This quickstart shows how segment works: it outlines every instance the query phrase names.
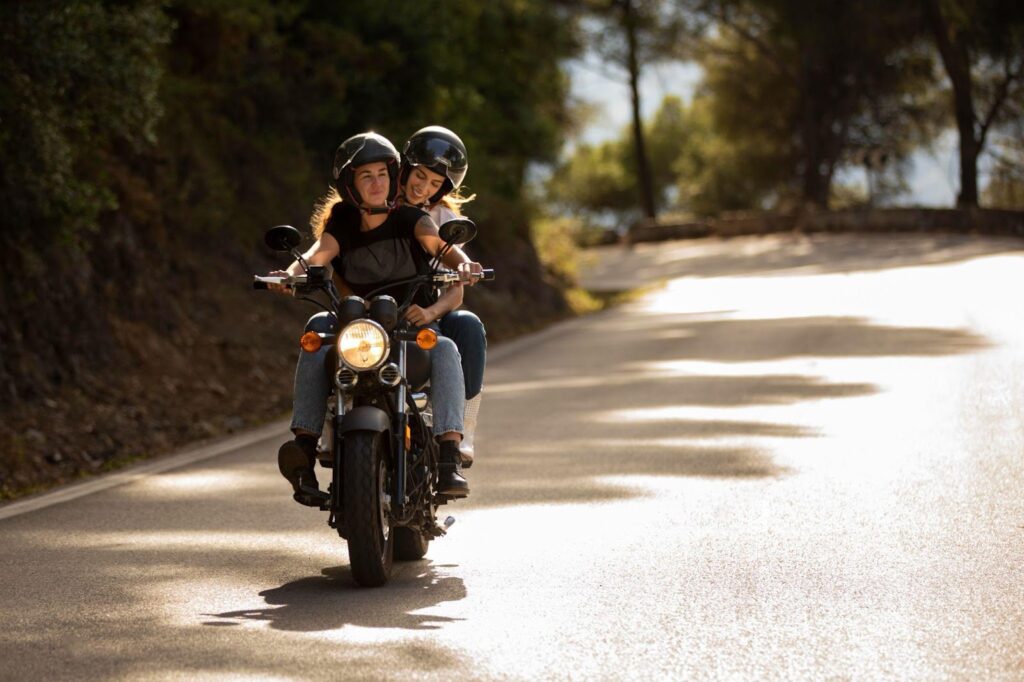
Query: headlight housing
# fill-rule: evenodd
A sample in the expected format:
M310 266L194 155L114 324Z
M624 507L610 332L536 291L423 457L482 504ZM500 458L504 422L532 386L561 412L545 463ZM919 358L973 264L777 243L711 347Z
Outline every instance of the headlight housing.
M361 319L349 323L338 337L338 354L344 364L354 370L363 371L374 369L380 366L388 356L390 348L388 337L381 325L371 320Z

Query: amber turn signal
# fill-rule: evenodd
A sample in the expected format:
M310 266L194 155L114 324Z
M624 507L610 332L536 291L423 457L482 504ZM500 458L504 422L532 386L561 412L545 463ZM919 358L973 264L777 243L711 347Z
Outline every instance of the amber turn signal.
M437 345L437 333L433 330L429 328L424 328L419 331L416 336L416 342L419 347L425 350L431 350Z
M300 345L304 351L311 353L320 349L322 345L322 339L318 333L310 331L302 335L300 339Z
M411 449L411 428L406 424L405 431L405 446L406 450Z

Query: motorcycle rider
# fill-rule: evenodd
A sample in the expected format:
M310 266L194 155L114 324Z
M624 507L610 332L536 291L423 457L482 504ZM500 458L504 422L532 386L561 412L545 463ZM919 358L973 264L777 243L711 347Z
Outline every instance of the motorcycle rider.
M336 188L319 202L311 220L317 242L303 255L308 265L331 265L356 296L430 270L428 261L444 247L435 223L422 209L397 203L400 157L392 143L381 135L369 131L348 138L337 149L333 171ZM292 485L296 502L319 507L317 499L302 492L301 487L318 488L314 469L317 441L322 430L330 388L324 366L327 348L311 353L301 351L296 371L292 427L295 439L282 444L278 456L280 471ZM462 473L459 445L462 438L465 390L458 350L451 339L439 335L437 345L431 351L431 390L433 409L433 430L440 447L438 492L454 497L465 497L470 488ZM457 283L438 297L422 287L403 317L416 326L431 324L462 303L462 285ZM469 273L483 270L456 247L447 253L443 262L469 279ZM402 302L409 291L398 284L382 292ZM296 275L303 271L296 261L279 274ZM285 291L282 286L271 286L274 290Z
M406 142L403 148L399 198L403 203L421 208L429 213L437 225L461 217L461 206L475 197L462 198L460 189L468 170L468 153L463 142L452 130L439 126L428 126L414 133ZM463 467L470 468L474 457L474 437L480 407L486 358L486 331L479 317L464 308L446 313L440 320L440 333L454 341L459 349L465 383L466 405L463 436L460 448ZM467 284L471 287L476 281L471 279Z

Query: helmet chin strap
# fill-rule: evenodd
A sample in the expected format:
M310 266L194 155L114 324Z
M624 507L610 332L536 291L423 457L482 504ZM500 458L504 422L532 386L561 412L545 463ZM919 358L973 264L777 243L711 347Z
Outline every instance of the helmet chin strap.
M369 215L374 215L389 214L393 209L391 205L383 207L368 207L360 206L360 211Z

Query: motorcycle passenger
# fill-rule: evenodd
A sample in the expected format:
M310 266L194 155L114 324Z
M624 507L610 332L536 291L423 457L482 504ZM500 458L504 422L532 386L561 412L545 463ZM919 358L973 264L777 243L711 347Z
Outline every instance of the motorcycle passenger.
M439 126L428 126L414 133L404 144L400 177L400 202L426 210L437 225L461 217L461 206L475 197L463 198L459 191L468 170L468 153L463 142L452 130ZM464 308L446 313L440 320L440 333L454 341L459 349L465 383L466 405L463 436L460 448L463 467L470 468L474 458L474 438L480 407L486 358L486 334L483 323L476 315ZM467 285L471 286L476 282L471 278Z
M334 167L335 189L318 204L311 221L317 241L303 256L310 265L331 265L355 295L364 295L380 287L429 271L429 260L443 248L435 222L421 209L397 204L400 156L390 140L369 131L346 139L337 150ZM301 351L296 372L292 427L295 439L284 443L279 450L279 469L292 485L296 502L319 507L319 500L302 492L301 487L318 488L314 471L316 445L323 426L330 386L324 367L327 348L311 353ZM462 474L459 447L462 436L465 405L465 389L458 350L452 340L441 335L431 352L431 386L434 434L440 445L438 493L460 498L469 494L469 485ZM422 287L403 317L416 326L430 324L462 303L462 285L457 283L438 297ZM465 274L482 269L459 249L453 249L445 256L445 264ZM403 302L409 290L398 284L381 292ZM301 265L295 261L282 274L301 274Z

